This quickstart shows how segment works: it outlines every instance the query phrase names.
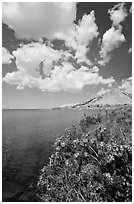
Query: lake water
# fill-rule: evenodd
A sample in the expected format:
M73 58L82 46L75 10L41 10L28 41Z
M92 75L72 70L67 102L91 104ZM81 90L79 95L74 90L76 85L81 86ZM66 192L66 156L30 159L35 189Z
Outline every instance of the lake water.
M79 122L83 118L83 114L86 113L92 112L92 110L31 110L4 110L2 116L2 157L3 185L3 201L20 201L19 199L24 193L30 184L36 180L40 174L40 170L44 165L48 163L52 150L52 146L57 136L62 134L65 132L65 128L69 128L73 124Z

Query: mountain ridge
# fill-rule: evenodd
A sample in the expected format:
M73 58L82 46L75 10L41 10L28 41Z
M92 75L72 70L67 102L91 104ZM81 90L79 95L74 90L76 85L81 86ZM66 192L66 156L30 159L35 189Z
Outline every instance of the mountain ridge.
M100 107L103 106L112 106L128 104L132 104L132 95L129 93L122 91L119 89L116 88L104 94L102 94L98 96L94 97L89 100L85 101L81 103L72 104L68 105L70 104L63 105L57 108L66 108L70 109L81 108L79 109L84 108Z

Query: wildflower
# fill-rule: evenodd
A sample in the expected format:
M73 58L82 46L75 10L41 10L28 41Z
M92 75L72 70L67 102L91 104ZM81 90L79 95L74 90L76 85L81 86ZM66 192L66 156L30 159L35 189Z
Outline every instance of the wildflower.
M77 139L73 141L74 144L78 144L79 142L79 140Z
M123 151L123 147L124 146L120 145L120 150Z
M51 156L52 160L54 157L53 153Z
M83 146L84 146L84 145L83 141L80 141L80 145Z
M56 151L59 151L60 149L60 147L58 145L56 148Z
M67 159L65 162L66 167L67 166L69 165L69 161Z
M88 153L86 152L84 152L84 156L87 157L88 157Z
M63 147L65 147L65 142L62 142L61 145Z
M60 142L60 137L56 138L57 139L55 140Z
M103 146L104 144L105 143L101 141L100 144L100 146Z
M105 173L106 178L110 181L112 182L113 180L113 178L112 178L110 173Z
M79 155L79 153L75 153L74 156L76 159Z
M58 139L57 141L56 139L55 146L59 145L61 140Z
M111 174L109 173L105 173L105 176L108 178L112 177L111 176Z
M53 162L51 161L54 161L50 158L49 157L49 162L50 166L51 166Z
M109 155L108 158L107 157L109 164L113 159L114 161L114 156L113 155Z
M55 157L59 156L58 155L58 152L55 152Z
M85 143L88 142L88 139L83 139L84 144Z

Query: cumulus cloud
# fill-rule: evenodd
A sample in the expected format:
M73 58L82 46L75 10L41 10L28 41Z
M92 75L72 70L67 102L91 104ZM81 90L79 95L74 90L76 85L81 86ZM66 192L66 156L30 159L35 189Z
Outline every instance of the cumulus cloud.
M87 67L83 66L82 65L80 69L76 69L71 63L63 61L59 66L55 65L53 69L51 71L50 75L48 75L44 78L43 78L38 74L36 72L35 67L31 69L28 67L24 66L24 62L19 59L18 70L18 71L10 73L7 73L5 77L2 79L7 83L17 85L17 89L22 89L27 86L30 87L37 87L43 91L62 91L60 90L67 91L75 91L80 90L86 85L97 84L102 83L100 84L105 84L114 83L115 80L111 77L111 78L104 79L102 76L99 76L98 72L93 72L92 69L88 69Z
M116 5L113 8L108 10L109 15L110 13L110 18L112 21L112 27L104 33L102 41L101 49L100 53L100 57L103 58L97 62L102 66L106 66L104 65L109 62L111 58L110 53L112 51L116 48L118 48L122 42L125 42L125 37L122 33L122 26L119 24L124 21L128 14L126 9L125 7L125 3L120 3Z
M21 44L19 48L12 52L15 59L16 66L18 70L11 73L7 73L3 80L4 82L16 85L18 89L22 89L25 87L36 87L44 91L74 91L81 90L85 85L102 84L111 84L116 81L111 77L106 79L99 75L99 68L93 64L87 56L87 53L90 49L90 45L93 40L99 36L98 27L95 22L95 15L94 11L84 15L77 25L73 22L76 20L76 3L61 3L57 2L43 3L32 2L28 3L21 2L17 3L7 3L3 2L3 22L15 31L16 36L21 39L31 39L38 40L38 42L32 42L28 44ZM125 39L121 32L121 27L114 31L112 27L111 30L103 36L100 56L104 62L111 51ZM53 41L54 39L63 40L67 48L66 51L61 49L56 51ZM46 38L48 40L44 45L42 38ZM82 64L86 64L86 66L82 66Z
M76 3L67 2L13 2L3 2L2 14L2 18L3 22L7 24L8 26L14 30L17 37L23 39L33 39L37 40L40 38L44 37L48 39L55 39L55 36L57 32L67 33L72 27L73 25L73 21L75 20L76 16Z
M67 53L66 51L60 50L55 50L49 46L46 45L41 43L29 43L31 44L23 45L19 48L17 50L13 51L13 54L16 59L16 65L18 69L18 70L26 72L29 76L30 75L34 77L38 77L39 76L40 68L39 66L42 61L42 73L43 71L44 75L48 75L56 62L57 62L61 59L63 60L68 59L68 57L72 54Z
M103 66L104 65L108 62L109 62L110 58L111 58L109 53L114 50L114 49L119 47L121 43L125 42L125 38L123 34L120 32L122 32L122 28L120 25L119 28L112 27L104 33L102 41L101 49L100 54L100 58L101 56L102 60L98 61L99 64Z
M98 27L95 22L95 16L94 11L92 11L87 15L86 13L79 22L78 25L74 24L74 26L70 32L69 34L57 33L57 38L60 39L64 39L66 46L71 48L75 50L75 57L73 58L76 58L78 63L83 62L84 62L89 65L92 65L92 62L88 59L86 55L89 50L89 45L93 40L93 39L97 37L99 33L98 31Z
M132 77L130 77L126 79L123 79L121 85L120 84L119 89L121 89L121 90L126 92L130 94L132 94Z
M7 24L11 28L14 30L17 37L23 39L31 39L38 40L44 37L50 40L58 39L60 40L64 40L67 47L74 49L75 53L74 57L78 63L85 62L88 66L92 65L92 62L87 57L87 53L89 49L89 44L92 40L98 36L98 27L95 22L95 15L93 10L88 15L86 14L84 15L77 25L73 22L76 20L76 3L67 2L69 3L61 2L47 2L39 3L31 2L7 3L3 2L3 10L2 15L3 22Z
M97 94L99 96L103 95L111 91L109 90L111 89L106 89L102 88Z
M81 21L79 21L79 23L76 30L77 30L77 34L76 38L77 40L80 44L84 44L87 45L87 43L93 40L93 38L97 37L99 33L98 32L98 27L95 22L95 14L93 10L88 15L86 14L83 16Z
M108 10L108 12L110 15L110 19L112 20L113 24L113 26L117 26L122 22L124 21L128 14L126 8L125 7L125 3L120 3L116 5L113 7L114 8Z
M77 60L78 58L78 63L81 62L85 61L86 63L90 65L91 64L89 60L88 58L87 60L86 54L89 49L88 46L91 41L98 36L98 27L95 22L95 18L94 11L91 11L90 14L86 15L83 16L82 20L81 20L76 28L76 32L75 36L76 42L76 53L75 53Z
M2 64L10 64L12 61L13 57L10 53L6 48L2 47Z
M99 72L99 68L97 66L93 66L95 67L92 67L92 72Z

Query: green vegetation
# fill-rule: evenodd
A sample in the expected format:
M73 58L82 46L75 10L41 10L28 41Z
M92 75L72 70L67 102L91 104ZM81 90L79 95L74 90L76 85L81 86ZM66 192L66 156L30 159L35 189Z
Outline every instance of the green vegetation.
M78 126L74 126L65 132L65 134L57 139L54 145L54 150L51 156L49 164L42 169L39 181L37 186L39 191L38 195L39 201L58 202L69 202L73 201L94 202L99 202L103 201L106 202L110 201L123 202L132 201L132 156L131 127L132 118L131 113L132 111L130 105L109 110L97 112L99 113L91 117L85 115L83 120L81 120Z

